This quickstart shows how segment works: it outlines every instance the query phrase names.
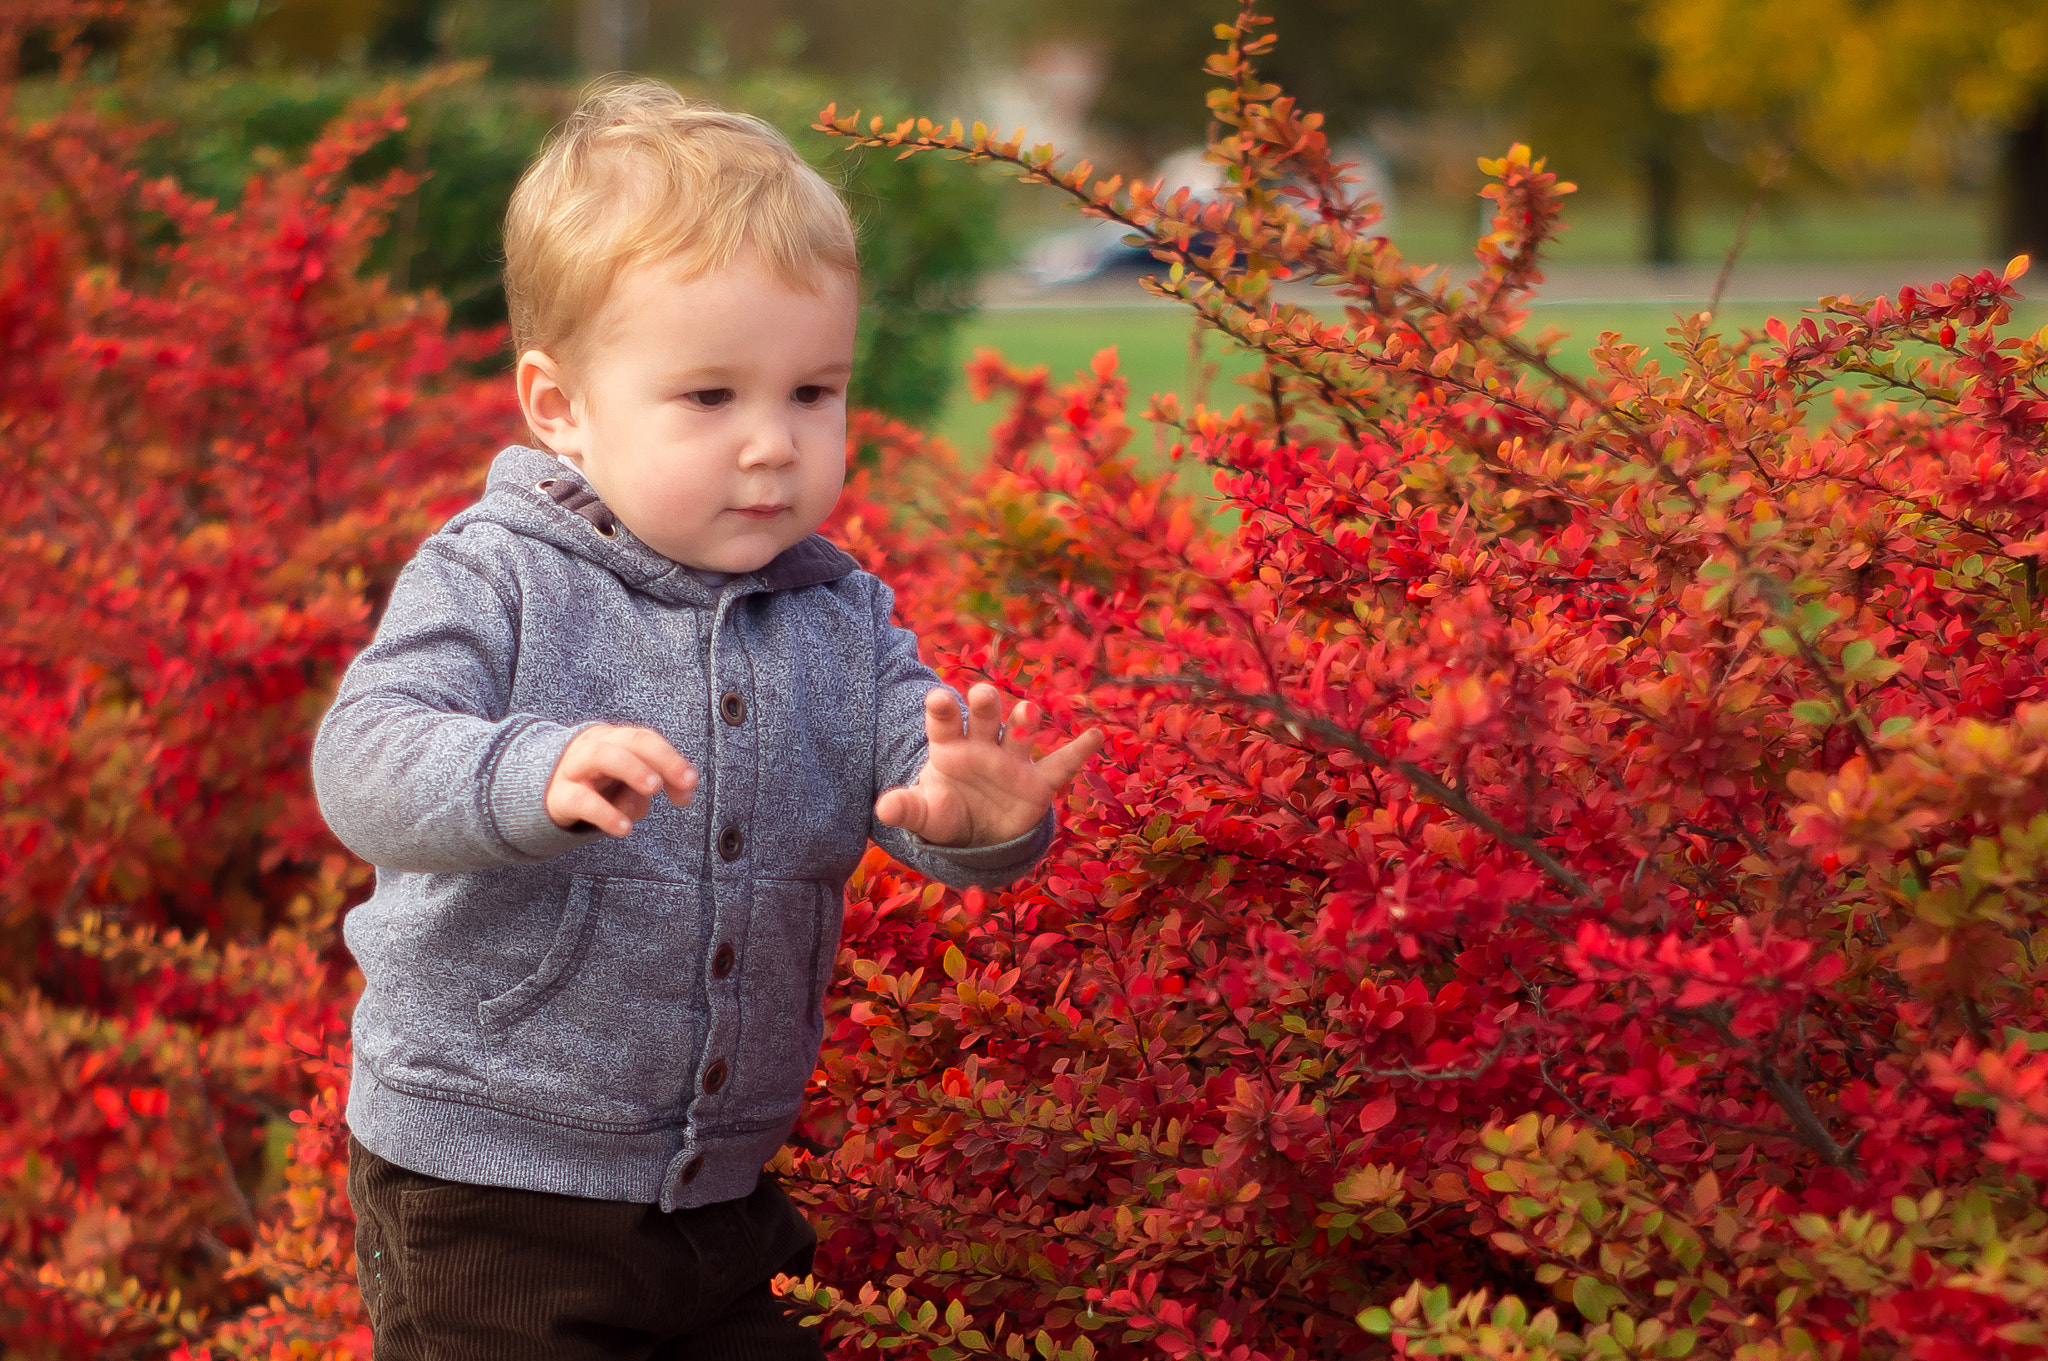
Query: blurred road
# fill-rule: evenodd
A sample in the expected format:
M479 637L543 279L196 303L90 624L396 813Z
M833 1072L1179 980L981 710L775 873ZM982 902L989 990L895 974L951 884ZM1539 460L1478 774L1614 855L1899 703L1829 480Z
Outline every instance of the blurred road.
M1895 294L1906 285L1945 281L1959 273L2003 268L2004 261L1945 260L1889 262L1763 262L1737 265L1723 303L1811 302L1823 296ZM1617 264L1556 264L1545 270L1546 280L1534 300L1536 306L1611 303L1683 304L1708 302L1720 267L1702 263L1663 267ZM1082 282L1040 287L1021 271L991 277L983 291L982 306L991 309L1048 309L1174 306L1145 292L1137 282L1144 269L1119 268ZM1304 284L1281 288L1281 297L1298 303L1335 302L1327 291Z

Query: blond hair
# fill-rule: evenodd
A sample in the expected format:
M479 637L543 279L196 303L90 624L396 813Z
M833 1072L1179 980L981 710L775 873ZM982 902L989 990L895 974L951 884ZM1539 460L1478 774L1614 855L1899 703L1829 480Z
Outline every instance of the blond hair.
M683 280L722 266L743 248L752 247L779 280L796 291L812 292L826 270L857 273L854 228L841 198L772 126L755 117L686 98L659 81L635 79L592 87L573 114L551 134L511 196L504 226L505 283L515 355L537 348L566 364L620 272L635 266L673 258Z

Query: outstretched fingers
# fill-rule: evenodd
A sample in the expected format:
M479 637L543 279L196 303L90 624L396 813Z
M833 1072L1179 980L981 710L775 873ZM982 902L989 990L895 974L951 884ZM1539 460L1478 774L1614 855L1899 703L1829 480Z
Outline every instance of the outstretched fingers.
M1000 740L1003 726L1001 692L993 685L983 682L970 687L966 695L968 712L965 734L970 741L995 743Z
M1019 700L1012 708L1002 730L1002 743L1006 750L1029 760L1039 726L1041 715L1036 706L1027 701Z
M982 681L967 688L964 707L951 691L933 688L924 698L929 755L914 784L882 792L873 807L876 820L942 845L994 845L1019 835L1037 822L1058 793L1103 744L1105 734L1094 728L1035 761L1032 754L1044 720L1044 710L1027 700L1010 701L997 687Z
M1042 714L1030 701L1018 700L1005 711L1003 693L993 685L982 681L968 688L965 698L966 715L962 719L960 703L949 690L934 689L926 695L927 738L933 745L962 741L999 743L1011 750L1022 749L1027 757Z
M929 691L925 698L926 735L929 745L936 746L965 740L959 703L950 690L936 688Z
M1105 732L1099 728L1092 728L1039 759L1035 764L1040 773L1055 790L1063 789L1074 777L1080 769L1102 746L1105 740Z

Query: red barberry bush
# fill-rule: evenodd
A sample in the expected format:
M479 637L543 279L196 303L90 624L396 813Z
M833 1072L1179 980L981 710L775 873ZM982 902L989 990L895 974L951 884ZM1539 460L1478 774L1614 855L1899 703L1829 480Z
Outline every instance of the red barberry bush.
M30 116L18 82L0 91L0 450L0 938L0 1348L11 1358L157 1356L226 1324L224 1339L256 1339L267 1311L295 1311L270 1333L320 1354L343 1343L368 1356L354 1295L334 1111L353 980L335 922L369 880L325 832L305 775L311 732L346 661L369 637L373 604L417 541L480 482L480 453L518 428L506 384L471 372L500 349L497 335L450 335L439 299L395 293L357 268L410 179L347 185L352 160L402 124L403 90L349 112L301 160L252 179L228 209L134 170L152 130L106 114L75 68L55 110ZM146 6L19 0L0 8L0 50L10 61L30 37L72 54L87 22L145 49L170 16Z
M1566 187L1520 147L1489 167L1498 213L1467 283L1402 261L1304 113L1253 69L1272 39L1249 9L1220 31L1215 145L1230 188L1213 204L1116 184L980 130L824 117L849 142L993 162L1129 226L1165 264L1158 290L1264 361L1245 405L1228 412L1153 400L1181 458L1213 469L1214 501L1139 463L1113 355L1064 387L983 355L970 376L1010 405L978 470L901 424L857 417L858 467L830 532L889 580L943 671L991 678L1113 736L1067 801L1065 838L1029 885L955 895L872 854L849 889L840 983L802 1137L780 1169L821 1227L819 1277L789 1286L830 1331L836 1356L1317 1358L1385 1355L2036 1358L2048 1353L2048 950L2036 942L2048 849L2041 559L2048 546L2042 341L2006 336L2018 268L1868 302L1829 298L1798 324L1729 339L1694 318L1657 354L1605 337L1579 380L1524 323ZM320 829L302 776L306 735L398 560L473 481L512 418L501 384L465 376L496 338L447 336L438 302L396 295L354 268L402 180L349 191L335 171L397 113L363 111L223 214L127 174L129 143L82 100L57 120L9 123L0 183L5 452L0 879L10 970L0 1002L7 1345L29 1356L365 1356L339 1168L349 974L333 923L367 881Z

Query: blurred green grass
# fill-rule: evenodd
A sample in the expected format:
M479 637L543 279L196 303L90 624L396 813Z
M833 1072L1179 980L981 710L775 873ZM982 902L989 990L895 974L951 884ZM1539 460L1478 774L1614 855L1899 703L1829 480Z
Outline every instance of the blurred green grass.
M1766 204L1753 220L1741 256L1744 265L1808 262L1927 261L1926 277L1942 277L1942 264L1984 259L1989 237L1987 205L1972 196L1784 199ZM1114 347L1133 391L1133 413L1142 412L1150 393L1172 391L1187 397L1194 388L1188 316L1178 308L1134 306L986 310L969 319L958 335L959 357L991 346L1019 365L1047 364L1056 378L1072 376L1100 349ZM1631 342L1656 347L1666 342L1682 306L1666 302L1611 301L1540 304L1533 309L1530 332L1552 327L1568 335L1559 353L1568 370L1589 372L1587 352L1603 331L1614 330ZM1489 201L1420 193L1403 196L1389 233L1408 259L1468 262ZM1640 225L1634 204L1586 196L1566 201L1566 229L1545 253L1547 261L1565 265L1630 265L1638 258ZM1682 238L1683 256L1692 265L1717 266L1740 226L1742 204L1702 204L1688 214ZM974 402L961 384L942 408L936 429L973 457L986 449L987 427L999 413L994 405ZM1253 395L1230 381L1256 366L1210 336L1204 356L1218 365L1206 396L1211 406L1232 406ZM1797 317L1805 303L1732 301L1720 314L1723 329L1760 328L1770 316ZM2048 303L2028 302L2016 314L2010 333L2028 333L2048 322ZM1030 219L1027 234L1073 225L1071 215L1048 211ZM1140 445L1164 445L1140 421Z
M1056 380L1069 379L1105 347L1117 350L1120 370L1131 384L1131 409L1139 450L1163 451L1167 440L1140 418L1151 393L1171 391L1187 398L1195 389L1190 316L1170 305L1085 308L1015 308L983 311L968 321L961 334L963 358L977 348L992 347L1018 366L1047 365ZM1541 305L1533 309L1528 331L1557 330L1568 336L1558 351L1563 368L1577 373L1591 372L1588 351L1604 331L1617 331L1626 341L1655 348L1666 343L1682 312L1671 303L1612 302ZM999 402L975 403L963 384L956 387L935 428L975 462L986 452L988 427L1001 413ZM1257 367L1245 354L1229 351L1211 334L1204 344L1204 358L1217 366L1205 398L1211 407L1228 408L1255 397L1231 380ZM1726 305L1718 316L1723 333L1761 328L1773 314L1795 320L1803 310L1798 303L1743 302ZM2017 309L2006 333L2021 336L2048 325L2048 302L2030 300Z

